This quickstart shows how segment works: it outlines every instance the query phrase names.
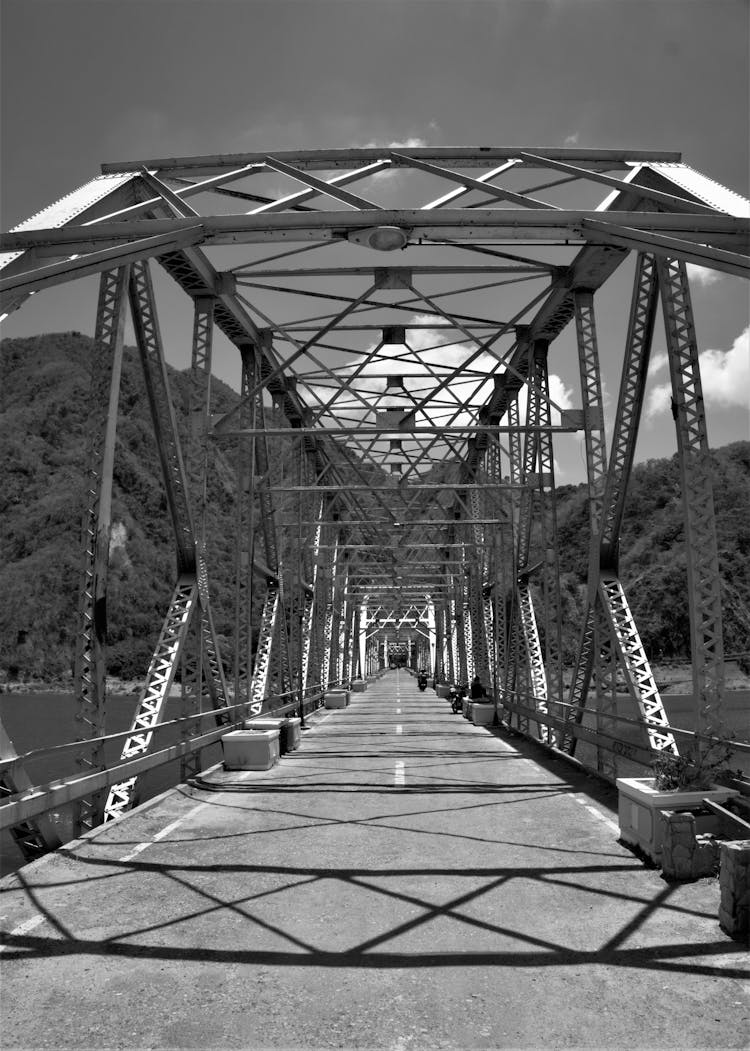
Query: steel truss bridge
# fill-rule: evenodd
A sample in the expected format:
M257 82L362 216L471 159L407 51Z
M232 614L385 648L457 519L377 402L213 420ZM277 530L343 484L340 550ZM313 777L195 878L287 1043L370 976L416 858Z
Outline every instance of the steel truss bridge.
M483 148L322 150L160 159L104 164L100 175L2 236L2 312L17 310L31 294L85 275L100 274L89 417L89 451L76 661L80 740L65 746L79 765L76 774L52 786L34 786L5 733L0 771L3 819L29 858L56 844L48 810L73 802L80 830L120 816L133 805L139 773L177 755L189 777L203 748L251 713L277 709L309 711L329 687L372 675L396 659L428 668L439 682L465 682L476 673L490 686L501 721L573 756L584 741L600 774L612 779L625 761L647 765L655 754L723 736L722 610L708 445L687 263L748 277L748 201L665 152ZM128 310L135 333L176 548L174 588L117 767L104 765L106 640L101 611L106 601L114 461L124 329ZM663 314L682 485L696 734L671 728L620 577L619 538L641 414L653 332ZM588 586L572 677L564 672L554 449L555 435L578 433L585 451L588 498ZM216 632L206 529L206 496L219 449L236 464L233 646L222 654ZM634 255L629 318L620 340L621 378L612 433L606 436L594 297ZM179 285L192 315L190 432L182 439L173 405L157 306L166 275ZM215 336L235 348L240 396L234 410L217 419L210 398ZM580 379L577 409L562 407L550 389L548 369L566 338L574 345ZM178 681L183 702L178 745L154 746L167 698ZM634 717L618 714L617 695L629 696Z

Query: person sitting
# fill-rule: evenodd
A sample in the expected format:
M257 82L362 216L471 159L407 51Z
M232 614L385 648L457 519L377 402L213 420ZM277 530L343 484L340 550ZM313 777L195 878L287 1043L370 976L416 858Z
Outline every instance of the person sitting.
M470 691L470 696L472 700L480 700L486 696L484 687L478 675L472 680Z

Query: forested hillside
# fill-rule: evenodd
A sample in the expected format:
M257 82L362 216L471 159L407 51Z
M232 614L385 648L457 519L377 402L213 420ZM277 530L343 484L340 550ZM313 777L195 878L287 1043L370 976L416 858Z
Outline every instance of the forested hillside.
M90 359L94 341L75 332L1 341L0 447L2 451L0 500L0 678L55 680L70 676L79 578L79 555ZM110 631L109 670L114 675L132 679L144 675L175 577L173 543L137 352L125 350L114 486L113 527L108 607ZM685 657L689 640L684 542L677 461L673 459L648 461L635 469L628 499L621 551L622 575L647 651L653 659ZM750 629L750 441L716 449L714 477L725 614L725 646L728 653L747 651ZM231 456L216 448L208 501L209 555L218 632L228 640L232 634L233 601L231 584L236 475ZM585 488L566 486L559 490L558 521L566 629L564 648L567 660L572 659L585 596L588 526ZM187 375L169 370L178 418L186 419ZM225 412L238 400L234 391L214 381L212 411Z
M621 578L648 655L653 660L686 658L689 648L689 625L686 589L687 570L679 467L676 455L671 458L650 460L634 467L629 487L620 547L620 570ZM736 442L713 451L713 483L723 600L725 653L730 654L746 653L750 647L750 442ZM582 603L587 564L588 508L585 486L558 489L559 528L558 533L563 583L569 594L577 589L579 609Z
M0 494L0 541L3 555L0 570L0 675L23 678L58 679L70 675L78 594L90 365L94 341L76 332L2 341L2 402L0 406L0 445L3 451ZM172 533L138 354L133 348L125 348L114 477L108 604L110 674L126 678L144 676L175 579L176 568ZM233 596L228 577L232 564L235 473L229 461L220 449L212 449L214 463L207 506L217 632L225 636L231 632ZM187 416L188 376L170 368L170 379L178 420L183 428ZM237 402L237 395L219 381L212 382L212 411L225 412Z

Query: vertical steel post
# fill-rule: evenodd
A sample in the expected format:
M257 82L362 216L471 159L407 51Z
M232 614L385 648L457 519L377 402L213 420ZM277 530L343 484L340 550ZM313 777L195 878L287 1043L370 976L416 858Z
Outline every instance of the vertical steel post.
M78 610L78 632L76 641L75 674L78 720L81 725L80 741L101 738L106 733L106 606L111 516L112 487L125 317L124 309L129 266L102 273L100 281L90 393L87 495L83 527L83 568ZM103 793L99 792L79 800L75 810L74 825L79 834L97 825L102 813ZM81 750L76 756L76 763L86 771L104 767L103 744Z
M161 719L180 659L185 654L189 626L198 620L197 613L199 584L196 560L196 547L188 483L161 337L148 261L138 261L132 265L129 289L132 316L156 444L161 464L167 505L170 511L175 539L178 577L149 666L144 687L139 697L129 736L122 747L121 758L125 760L147 753L152 746L155 728ZM136 802L137 777L110 786L104 813L105 821L118 818ZM186 741L199 726L187 722L181 730Z
M249 706L252 677L252 615L254 588L253 569L255 546L255 439L239 436L237 446L237 501L235 527L235 608L234 675L235 704L243 702ZM250 393L258 383L256 359L252 345L244 344L239 348L241 359L240 410L239 427L256 429L256 404Z
M183 651L181 678L182 716L203 715L210 706L217 710L227 706L227 694L223 668L211 610L207 560L207 525L206 518L208 475L210 470L208 437L211 419L211 375L215 301L213 296L197 296L194 301L194 314L188 411L190 432L187 462L187 470L194 513L199 614L188 627L189 640ZM182 760L182 778L187 779L200 770L200 755L190 752ZM197 726L186 721L183 726L183 738L188 741ZM225 717L217 717L217 722L226 721Z
M659 258L657 265L666 332L684 511L693 678L698 731L706 735L725 736L722 708L724 677L721 592L712 481L712 466L707 434L698 352L686 266L680 260ZM699 744L699 750L705 750L706 744Z
M571 687L567 718L571 726L564 732L561 745L573 755L577 741L572 732L572 723L582 721L599 637L609 630L630 693L643 720L650 747L655 751L678 749L673 735L664 729L668 721L619 577L619 541L627 487L633 462L647 374L658 292L655 261L642 254L637 257L634 285L612 444L598 519L591 527L587 606ZM595 482L595 456L587 459ZM605 667L608 659L609 641L605 643Z
M586 290L575 290L574 301L578 356L583 406L584 442L586 455L589 520L589 560L592 574L598 577L602 510L607 471L606 444L597 334L595 321L593 292ZM583 669L587 668L586 660L590 661L588 675L593 671L595 675L597 715L598 724L611 730L618 725L606 717L617 716L617 700L612 684L614 680L612 666L614 652L608 624L597 611L597 600L594 592L591 602L592 609L587 612L583 640L594 642L590 659L584 657ZM597 747L597 761L600 772L616 775L615 755L601 747ZM594 628L593 636L589 634L592 620Z
M543 356L541 350L536 378L541 390L539 418L543 428L539 433L538 448L540 485L539 492L541 539L543 558L542 576L544 599L544 654L547 684L547 698L553 712L559 716L563 692L562 661L562 607L557 529L557 514L552 435L549 428L552 422L549 395L548 361L545 347ZM553 731L547 730L547 739L551 739Z
M536 340L529 347L527 430L524 449L523 470L523 481L526 487L522 492L519 511L516 559L516 589L520 627L525 641L527 663L532 695L524 698L525 705L546 715L548 709L548 694L547 679L530 582L530 576L535 567L529 565L535 493L541 503L545 480L537 468L539 453L539 428L541 416L548 344L546 340ZM549 736L546 724L538 722L539 739L546 742ZM519 715L519 729L528 733L528 717Z

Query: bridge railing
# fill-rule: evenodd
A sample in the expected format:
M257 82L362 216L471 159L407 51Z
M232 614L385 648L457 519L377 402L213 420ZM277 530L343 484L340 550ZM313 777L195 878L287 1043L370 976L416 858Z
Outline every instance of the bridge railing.
M175 743L170 744L134 759L112 763L87 772L32 785L20 792L6 796L0 804L0 830L12 828L50 811L56 811L82 798L107 789L113 785L198 752L218 742L225 733L240 727L249 714L249 703L241 702L220 709L222 717L229 715L231 721ZM132 729L82 741L75 741L29 751L20 755L0 760L0 775L13 772L14 768L28 769L36 761L78 754L84 749L90 749L92 753L106 744L121 742L134 734ZM299 693L286 693L267 698L264 714L281 716L300 712ZM163 735L189 723L203 726L217 717L214 709L158 723L153 729L155 735ZM322 705L324 693L319 683L306 689L302 703L303 714L308 715Z
M644 720L608 711L606 718L608 725L617 724L617 735L587 724L591 721L595 722L600 713L597 709L585 708L581 709L561 700L555 703L556 714L537 708L533 697L514 692L498 700L496 705L500 718L504 709L511 728L532 738L539 744L557 750L554 745L555 735L570 734L581 742L606 751L641 768L646 775L650 772L655 754L645 743L641 744L626 737L629 729L635 734L644 734ZM660 729L671 732L681 742L681 751L699 742L705 745L728 745L732 751L730 766L735 756L744 769L745 776L750 776L750 744L736 739L713 736L667 724L659 724ZM513 725L513 716L530 724L525 731ZM540 727L551 730L550 741L544 740ZM593 765L583 761L582 765L594 769ZM537 733L533 729L533 724L537 724Z

